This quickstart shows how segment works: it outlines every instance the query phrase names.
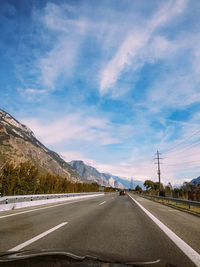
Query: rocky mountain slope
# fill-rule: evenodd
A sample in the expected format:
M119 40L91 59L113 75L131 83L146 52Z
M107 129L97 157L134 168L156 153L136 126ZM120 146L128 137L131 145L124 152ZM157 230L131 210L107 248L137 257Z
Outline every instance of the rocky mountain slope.
M52 151L47 148L40 142L36 138L31 130L27 127L16 120L11 115L0 109L0 168L8 161L13 163L14 165L18 165L19 163L24 162L29 160L38 167L41 172L49 172L55 175L59 175L74 181L80 181L84 179L67 163L56 153Z
M191 184L195 184L195 181L197 185L200 184L200 176L196 178L195 178L190 181Z
M119 177L118 176L114 176L110 174L104 173L99 172L98 170L91 166L86 165L83 161L71 161L69 164L83 177L88 180L93 180L102 185L106 186L110 186L118 188L130 188L130 181ZM133 188L135 188L137 184L138 185L143 188L143 184L141 181L133 180L132 185L133 183Z

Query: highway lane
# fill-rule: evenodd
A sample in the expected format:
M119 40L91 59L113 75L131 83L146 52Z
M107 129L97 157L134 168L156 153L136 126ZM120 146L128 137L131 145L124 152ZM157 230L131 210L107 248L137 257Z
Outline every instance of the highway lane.
M183 240L188 244L196 251L200 254L200 217L184 212L181 211L168 206L163 205L159 203L146 199L143 198L134 194L134 198L144 207L160 220L175 233Z
M19 244L19 242L24 242L28 239L41 233L53 227L63 221L69 220L73 217L74 218L90 213L91 209L95 206L95 207L101 202L110 196L101 196L90 199L78 200L50 205L46 205L38 207L33 208L33 207L23 209L19 209L15 211L0 212L0 252L9 250L11 248ZM10 217L3 217L8 216Z
M55 231L49 234L27 246L23 249L50 249L57 250L59 249L76 253L83 255L97 255L107 259L129 261L149 261L162 258L175 265L180 266L193 266L193 264L183 253L157 226L128 196L119 196L115 194L87 200L37 211L4 218L0 219L0 251L6 251L66 221L67 223Z

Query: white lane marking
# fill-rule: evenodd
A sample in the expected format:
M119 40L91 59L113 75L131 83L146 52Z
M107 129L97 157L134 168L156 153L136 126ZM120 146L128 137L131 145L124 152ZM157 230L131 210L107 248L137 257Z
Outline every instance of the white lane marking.
M200 255L185 242L180 238L171 230L158 219L153 215L139 203L139 202L129 195L132 200L147 214L168 237L177 245L193 263L197 265L196 266L200 267Z
M36 211L46 209L55 207L65 205L71 204L84 201L92 199L93 199L96 197L88 199L83 199L75 201L73 201L65 203L55 205L44 207L39 208L25 211L15 213L6 215L0 216L0 219L8 217L22 214Z
M63 226L67 224L67 222L64 222L60 224L42 233L27 241L7 251L18 251L34 242L49 234Z
M102 205L107 202L105 201L104 201L98 205Z

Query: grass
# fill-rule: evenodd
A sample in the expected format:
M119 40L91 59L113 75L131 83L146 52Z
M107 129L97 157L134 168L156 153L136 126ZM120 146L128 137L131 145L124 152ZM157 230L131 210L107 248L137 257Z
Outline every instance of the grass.
M144 197L152 200L153 200L153 201L161 203L165 205L170 205L170 206L179 208L185 210L190 211L195 213L200 214L200 207L192 206L189 207L187 204L183 203L179 203L174 201L162 199L152 198L146 196Z

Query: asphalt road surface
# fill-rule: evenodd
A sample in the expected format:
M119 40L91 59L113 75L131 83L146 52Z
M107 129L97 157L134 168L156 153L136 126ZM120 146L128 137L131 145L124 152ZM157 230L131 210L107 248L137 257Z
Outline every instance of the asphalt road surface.
M59 204L33 208L33 207L14 211L0 212L0 252L4 252L10 250L41 250L39 249L61 250L74 253L80 255L90 255L97 256L106 260L127 261L153 261L159 259L163 259L176 266L196 266L157 225L128 195L124 196L114 194L82 200L76 200ZM133 196L137 201L170 229L192 248L198 253L200 253L200 217L185 213L142 198L137 196Z

